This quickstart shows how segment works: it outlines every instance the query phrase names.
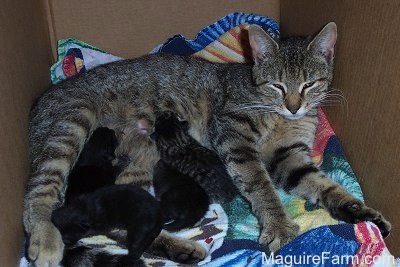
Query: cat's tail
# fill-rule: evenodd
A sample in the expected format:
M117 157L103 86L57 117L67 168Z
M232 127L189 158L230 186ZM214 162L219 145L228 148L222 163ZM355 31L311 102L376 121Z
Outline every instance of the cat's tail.
M85 246L78 246L71 248L65 248L63 259L60 266L69 267L142 267L146 266L141 259L134 259L129 255L115 254L111 254L104 250L99 248L93 248Z

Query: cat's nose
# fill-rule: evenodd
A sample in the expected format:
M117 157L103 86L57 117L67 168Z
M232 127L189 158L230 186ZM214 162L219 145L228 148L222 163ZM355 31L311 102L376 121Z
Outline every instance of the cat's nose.
M293 114L296 114L299 109L300 109L301 105L301 99L299 95L293 94L292 95L288 95L285 99L285 105L288 110Z
M288 106L287 108L292 114L296 114L299 109L299 107L295 106Z

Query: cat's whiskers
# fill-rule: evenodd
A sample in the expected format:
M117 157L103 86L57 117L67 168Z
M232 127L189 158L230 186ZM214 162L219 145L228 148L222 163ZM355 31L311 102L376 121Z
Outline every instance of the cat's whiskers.
M332 88L328 93L328 97L326 103L324 104L328 104L330 102L328 101L334 102L333 100L337 101L339 102L343 112L347 115L346 116L348 115L348 102L343 93L341 90L334 88Z
M274 112L275 110L275 106L269 105L267 105L263 102L249 102L251 103L246 103L242 104L235 108L227 111L226 113L231 113L243 110L254 109L254 111L270 112Z
M318 106L328 107L335 106L340 106L345 114L348 115L348 102L347 100L342 93L342 91L338 89L331 89L330 91L322 94L312 99L306 109L306 111L308 111Z

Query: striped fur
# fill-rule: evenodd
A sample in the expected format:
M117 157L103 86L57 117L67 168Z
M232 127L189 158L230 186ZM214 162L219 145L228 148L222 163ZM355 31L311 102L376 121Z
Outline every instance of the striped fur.
M194 188L196 188L196 183L202 187L213 202L221 203L231 201L237 193L237 190L226 170L223 163L215 152L200 145L194 138L189 135L188 131L189 125L187 121L180 121L174 113L170 112L164 112L156 117L155 125L155 129L151 136L155 143L162 161L174 170L180 173L195 182Z
M332 216L351 222L361 220L373 220L385 235L390 231L390 225L379 212L367 207L337 185L329 181L312 163L309 153L313 140L317 123L316 107L326 102L329 96L328 87L332 79L333 65L333 50L336 39L336 25L330 22L313 40L302 38L289 38L278 43L273 40L258 26L249 26L249 39L255 61L255 65L210 63L197 58L167 55L150 55L131 60L125 60L101 66L54 86L39 99L31 112L29 137L32 166L24 204L24 225L30 239L28 253L38 266L54 266L61 260L63 247L60 234L50 222L51 213L63 200L63 187L65 180L86 140L97 126L105 126L119 132L120 151L137 151L126 171L116 181L120 183L136 183L146 188L151 184L152 169L158 158L155 148L147 138L156 117L161 111L173 111L190 124L190 134L204 146L216 151L226 166L228 172L244 197L250 202L262 228L260 243L268 245L271 250L276 250L296 236L299 228L288 216L274 189L274 182L289 192L319 203L331 212ZM164 250L172 254L176 248L163 241ZM147 123L149 130L144 132L141 126L144 119ZM133 135L138 138L128 141Z

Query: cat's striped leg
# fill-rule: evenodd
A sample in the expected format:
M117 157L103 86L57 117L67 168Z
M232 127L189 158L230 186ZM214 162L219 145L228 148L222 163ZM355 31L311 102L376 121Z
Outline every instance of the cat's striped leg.
M243 196L251 203L251 207L253 212L257 218L262 229L259 239L260 243L268 246L271 251L276 251L291 240L298 234L299 228L288 215L276 192L272 181L264 166L257 149L256 138L250 129L243 123L239 125L235 125L228 120L227 123L219 123L210 134L210 140L212 140L214 149L219 155L221 159L225 164L230 175Z
M357 199L339 185L330 180L323 172L318 169L312 161L309 147L303 143L296 143L289 146L279 148L275 150L274 156L269 165L269 171L278 185L282 187L287 192L309 200L314 203L318 204L328 210L333 218L350 223L356 223L362 221L370 221L376 224L385 238L389 234L391 227L390 223L377 211L367 206L361 201Z
M29 238L29 243L28 254L29 258L35 262L36 266L57 266L62 258L64 246L59 232L51 221L51 216L52 212L63 200L63 189L65 180L95 123L96 117L94 113L87 109L75 110L63 109L62 119L50 123L39 118L31 124L30 135L30 147L37 150L31 153L32 157L32 172L27 184L27 189L24 201L24 211L23 216L24 226ZM52 127L44 127L43 124L48 124ZM58 118L47 118L55 120Z
M115 182L117 184L133 184L141 187L148 192L151 189L153 177L152 171L155 164L158 161L159 157L155 146L146 135L139 134L135 133L136 129L127 129L125 134L121 135L119 145L115 151L117 165L128 159L129 164L124 168L122 168L122 172L118 176Z
M252 147L236 147L231 150L231 156L227 160L228 173L233 177L234 184L239 188L241 193L251 204L252 210L258 219L262 229L259 239L260 243L268 246L271 251L277 250L297 236L299 229L298 225L292 221L286 212L276 192L273 184L269 176L263 167L261 161L256 161L243 163L233 162L238 159L241 161L239 149L243 149L247 151L252 151ZM241 155L245 158L248 152L245 152Z
M152 185L152 176L150 172L139 167L135 166L136 165L132 163L127 166L127 168L123 170L117 178L115 183L118 184L131 184L139 186L143 188L144 190L149 191Z

